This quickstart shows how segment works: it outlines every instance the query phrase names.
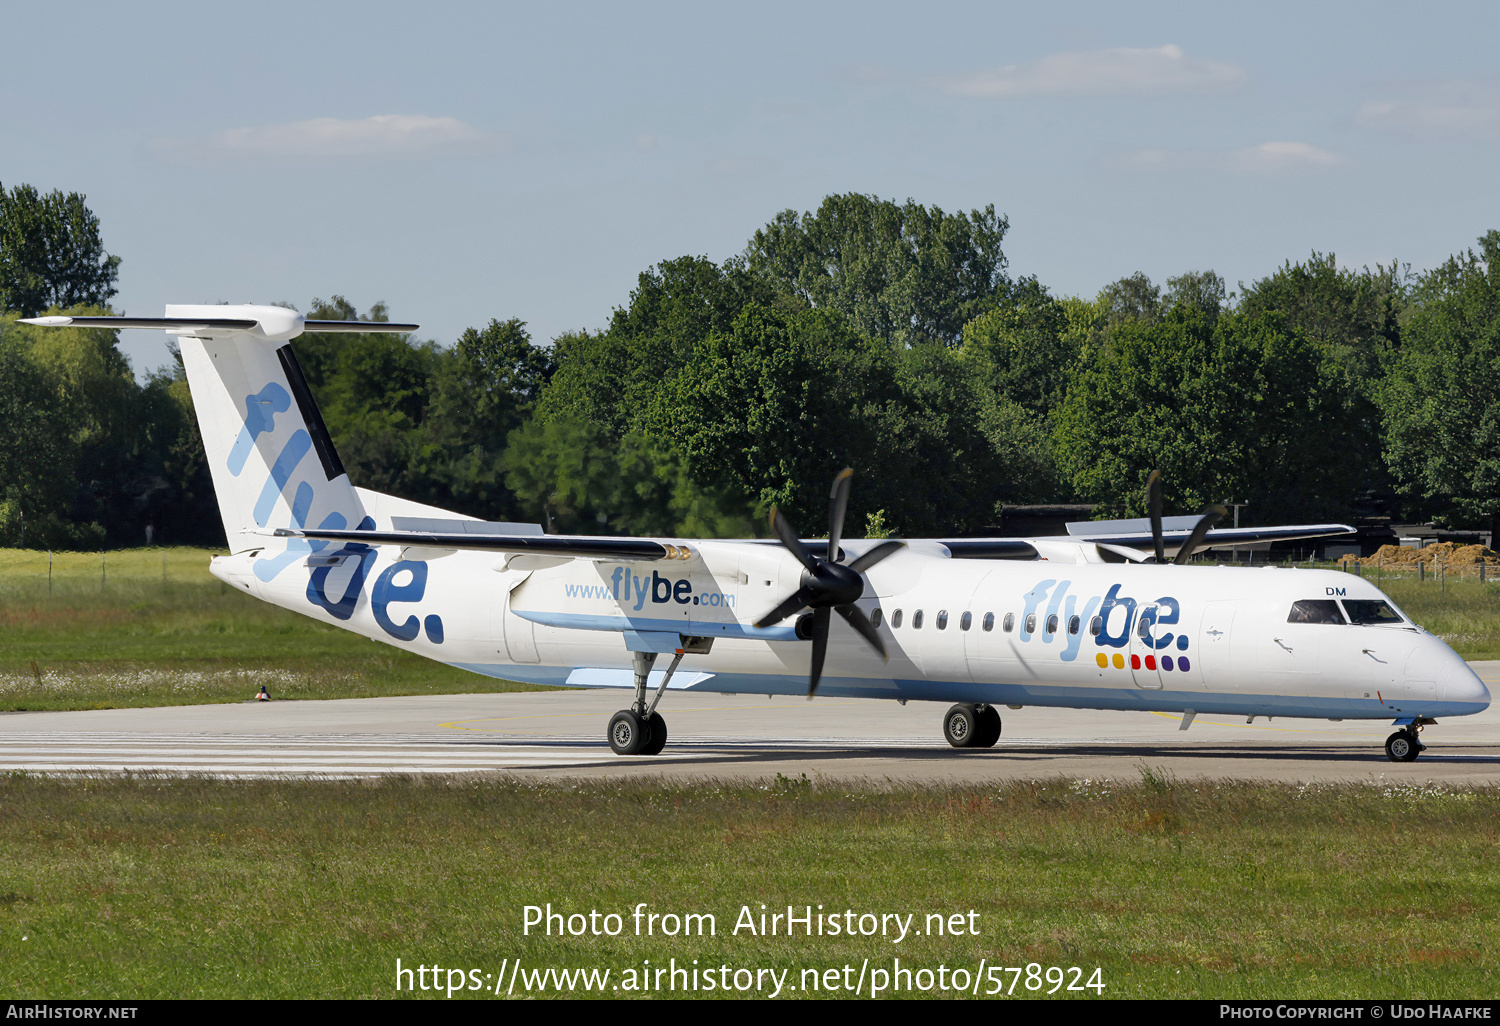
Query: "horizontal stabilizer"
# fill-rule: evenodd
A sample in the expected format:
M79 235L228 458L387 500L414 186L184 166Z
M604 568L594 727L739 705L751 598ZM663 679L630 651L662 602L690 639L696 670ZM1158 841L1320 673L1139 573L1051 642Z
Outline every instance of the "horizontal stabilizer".
M213 305L168 306L168 317L80 316L55 315L21 319L22 323L51 327L79 327L161 329L173 334L208 337L245 333L276 341L286 341L308 332L365 333L369 332L410 333L420 328L417 324L387 322L308 320L296 311L281 307Z

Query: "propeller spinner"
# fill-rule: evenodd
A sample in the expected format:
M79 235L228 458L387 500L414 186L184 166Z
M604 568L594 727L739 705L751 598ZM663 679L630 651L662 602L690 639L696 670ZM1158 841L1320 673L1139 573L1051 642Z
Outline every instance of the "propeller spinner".
M830 494L828 559L815 557L802 545L795 527L773 506L770 523L782 545L797 558L804 568L799 589L756 623L755 627L769 627L806 608L812 609L808 636L813 643L808 694L810 699L817 689L826 655L831 612L837 611L861 637L885 658L885 647L875 627L855 604L864 590L863 573L904 546L902 541L887 541L873 547L847 565L837 561L853 471L847 467L835 479Z

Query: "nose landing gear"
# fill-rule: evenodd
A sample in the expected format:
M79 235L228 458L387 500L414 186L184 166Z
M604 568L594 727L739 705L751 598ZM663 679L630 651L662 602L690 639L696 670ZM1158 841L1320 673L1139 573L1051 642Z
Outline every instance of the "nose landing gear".
M1395 723L1402 728L1389 736L1385 743L1386 753L1391 762L1411 762L1416 760L1421 751L1428 747L1420 743L1418 736L1424 726L1437 723L1433 719L1426 717L1415 717L1408 720L1399 720Z

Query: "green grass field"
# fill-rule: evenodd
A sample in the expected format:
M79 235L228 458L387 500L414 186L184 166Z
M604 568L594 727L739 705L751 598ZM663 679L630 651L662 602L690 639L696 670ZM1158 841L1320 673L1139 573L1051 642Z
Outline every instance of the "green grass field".
M557 979L527 982L534 970L610 970L605 996L629 996L647 962L781 972L782 996L841 995L828 975L908 968L916 996L959 996L944 974L960 968L986 992L997 982L1018 996L1045 996L1057 966L1060 997L1098 998L1065 985L1102 980L1104 998L1493 998L1500 980L1500 791L1395 786L1272 786L1175 782L1147 773L1143 785L1083 780L919 791L780 780L773 786L527 785L501 779L235 782L177 778L46 779L19 773L0 779L0 985L11 996L70 998L395 996L397 964L462 969L457 996L489 996L496 975L523 965L513 997L562 993ZM71 554L55 558L49 594L44 553L0 552L0 708L68 708L246 700L264 681L281 698L503 690L519 687L450 670L237 594L206 575L208 552L172 549L107 554ZM743 905L758 917L761 905L916 916L975 912L976 936L764 937L732 932ZM1404 610L1470 657L1500 657L1500 604L1487 584L1383 581ZM621 915L620 936L525 936L523 908L550 902L559 911ZM715 915L714 937L635 937L630 914L640 901L651 911Z
M1431 580L1420 582L1409 577L1401 578L1386 577L1372 581L1390 596L1407 615L1433 633L1438 635L1465 659L1500 659L1500 584L1489 582L1481 583L1473 579L1458 581L1450 578L1443 586Z
M248 783L144 779L0 781L0 987L14 997L392 997L397 961L496 974L520 958L523 970L609 968L613 985L650 963L776 970L805 997L803 970L841 968L967 969L1037 965L1039 989L1005 997L1043 996L1048 968L1099 970L1105 998L1493 998L1500 984L1500 796L1495 790L1179 783L1150 776L1140 785L1078 780L950 790L822 789L797 780L762 788L652 785L531 786L496 780ZM758 919L761 907L909 914L920 931L930 914L962 914L962 936L764 936L733 932L743 905ZM621 915L619 937L525 935L524 906L552 904L555 911ZM642 901L655 913L713 913L715 936L635 936L630 912ZM556 982L534 988L525 975L515 996L558 993ZM1095 999L1093 989L1056 995Z
M252 699L263 683L277 699L368 697L409 694L474 693L532 690L532 686L488 678L438 664L237 593L208 574L208 550L173 548L101 553L56 553L49 582L47 552L0 550L0 710L106 708L242 701Z

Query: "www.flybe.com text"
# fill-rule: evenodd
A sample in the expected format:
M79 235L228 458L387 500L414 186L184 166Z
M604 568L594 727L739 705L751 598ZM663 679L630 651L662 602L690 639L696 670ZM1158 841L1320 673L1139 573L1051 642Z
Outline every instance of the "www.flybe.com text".
M721 606L733 608L736 604L734 595L713 591L695 594L692 580L665 577L653 570L649 577L635 576L625 567L616 567L607 584L585 584L567 583L563 585L565 595L569 598L613 600L634 611L640 611L647 603L664 604Z

